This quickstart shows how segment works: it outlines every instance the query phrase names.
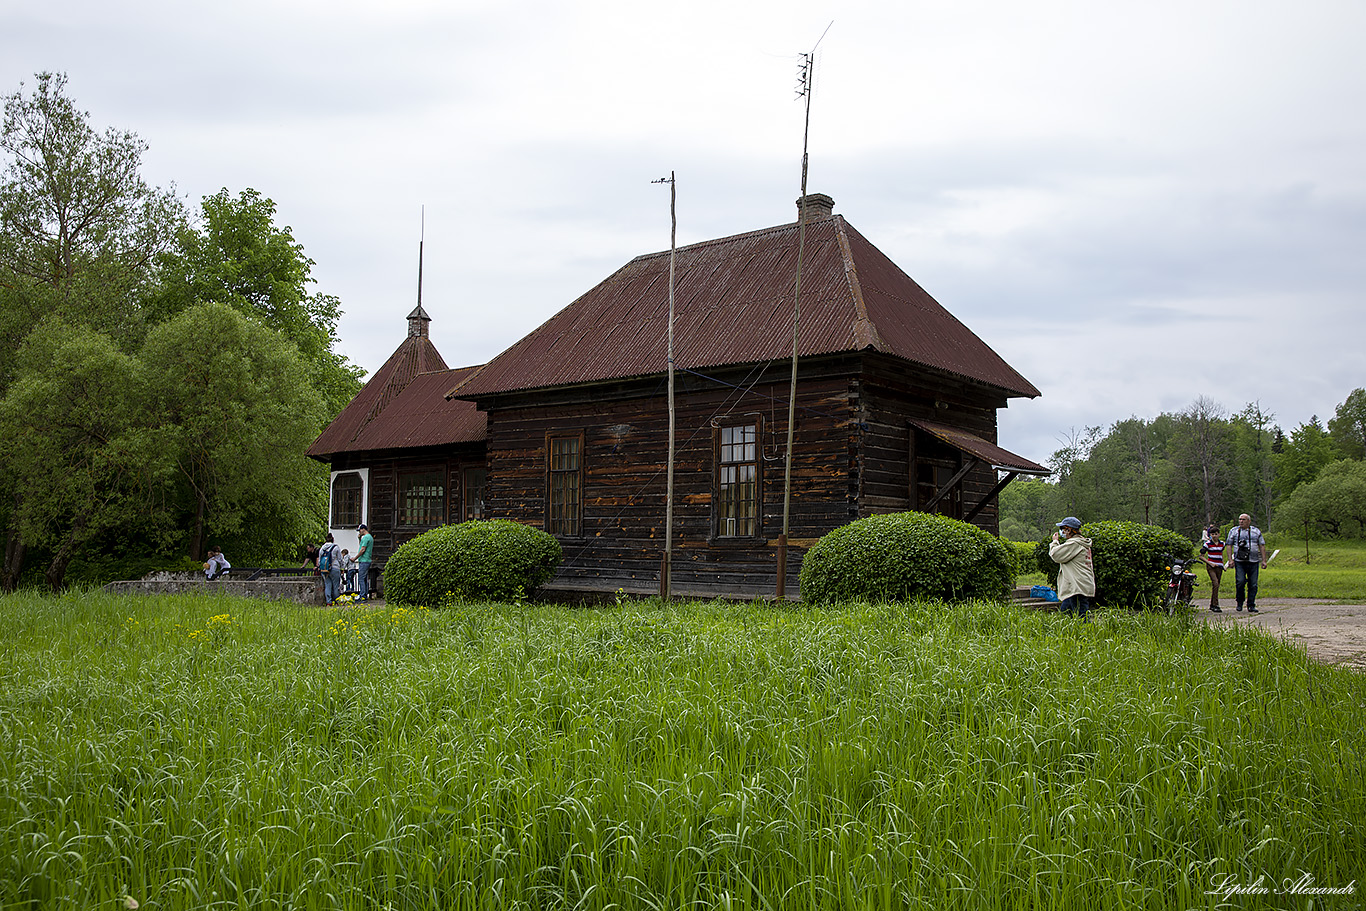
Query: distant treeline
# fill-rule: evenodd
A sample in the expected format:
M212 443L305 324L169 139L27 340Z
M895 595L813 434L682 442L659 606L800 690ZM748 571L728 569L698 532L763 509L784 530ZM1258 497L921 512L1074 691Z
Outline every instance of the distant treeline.
M1134 417L1116 422L1106 431L1094 426L1075 433L1048 460L1054 474L1046 480L1016 481L1000 494L1002 537L1029 542L1046 536L1060 518L1072 514L1085 520L1127 520L1159 525L1194 537L1209 522L1227 525L1246 511L1262 529L1356 538L1366 534L1366 388L1349 393L1325 427L1316 415L1287 434L1257 402L1230 416L1219 404L1203 395L1182 412L1161 414L1150 420Z

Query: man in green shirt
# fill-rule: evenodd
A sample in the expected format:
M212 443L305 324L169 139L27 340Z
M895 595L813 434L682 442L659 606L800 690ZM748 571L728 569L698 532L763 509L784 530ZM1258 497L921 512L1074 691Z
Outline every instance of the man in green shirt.
M374 540L365 523L358 526L359 536L359 548L356 559L358 574L358 601L367 601L369 597L369 573L372 560Z

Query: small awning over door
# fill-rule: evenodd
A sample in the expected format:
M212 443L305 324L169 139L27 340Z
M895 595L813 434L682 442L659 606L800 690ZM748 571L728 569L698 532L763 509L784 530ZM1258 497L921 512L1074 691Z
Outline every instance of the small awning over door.
M1044 476L1052 473L1049 469L1008 451L964 429L947 425L925 421L911 420L912 425L998 470L1023 474Z
M989 493L964 516L964 521L970 521L1018 475L1045 476L1052 473L1049 469L1006 450L962 428L933 422L912 420L912 426L961 451L966 457L962 468L939 490L924 508L929 511L956 488L978 463L984 463L998 472L1006 472Z

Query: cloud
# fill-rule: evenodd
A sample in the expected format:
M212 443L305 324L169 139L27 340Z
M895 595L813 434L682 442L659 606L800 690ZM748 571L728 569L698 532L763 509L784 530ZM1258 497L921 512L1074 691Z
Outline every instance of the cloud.
M424 297L435 342L452 365L485 361L634 256L668 247L667 193L649 180L676 171L682 244L789 221L799 189L804 108L794 93L798 55L820 41L811 114L810 190L829 193L852 224L1044 391L1039 401L1016 401L1000 416L1002 444L1043 461L1070 429L1182 408L1206 394L1233 410L1258 399L1288 427L1331 409L1364 380L1360 366L1366 179L1361 169L1366 123L1354 114L1366 85L1356 45L1366 26L1366 7L1352 0L1114 4L938 0L920 4L702 1L682 8L633 3L332 2L291 0L212 6L144 0L13 6L0 13L0 82L7 91L39 69L68 71L72 93L98 124L132 128L148 141L147 177L191 196L254 187L269 196L315 263L319 289L342 299L342 352L373 371L402 339L415 295L421 208L426 207Z

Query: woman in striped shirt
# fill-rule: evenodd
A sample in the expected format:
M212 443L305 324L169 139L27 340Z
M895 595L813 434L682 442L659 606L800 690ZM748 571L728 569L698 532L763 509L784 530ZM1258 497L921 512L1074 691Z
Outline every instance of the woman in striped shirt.
M1224 567L1223 562L1225 542L1221 539L1219 527L1212 524L1206 529L1205 542L1201 548L1201 554L1204 559L1211 583L1211 594L1210 611L1215 612L1222 612L1218 600L1220 584Z

